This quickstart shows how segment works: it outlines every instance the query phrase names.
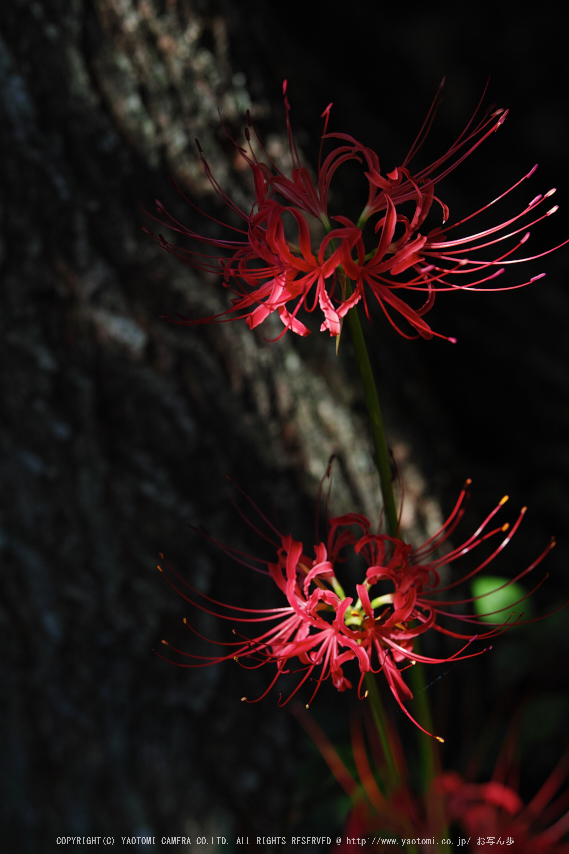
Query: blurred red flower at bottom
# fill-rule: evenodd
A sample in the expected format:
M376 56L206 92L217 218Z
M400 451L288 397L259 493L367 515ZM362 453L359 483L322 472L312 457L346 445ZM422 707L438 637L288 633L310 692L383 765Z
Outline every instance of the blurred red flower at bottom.
M408 790L397 792L383 804L378 804L378 789L368 780L363 787L368 798L359 800L349 813L344 826L341 844L332 846L335 854L345 854L352 850L354 839L374 838L374 851L410 850L406 847L413 844L417 852L433 851L441 832L440 826L431 826L429 816L436 815L443 817L455 846L468 854L478 854L494 844L518 854L569 854L569 843L564 840L569 832L569 791L553 801L569 770L569 754L566 754L529 804L525 805L518 792L510 786L496 780L485 783L468 782L456 772L444 772L435 778L427 795L422 798L411 796ZM396 841L388 842L389 836Z
M496 780L485 783L469 783L453 772L443 774L433 782L435 790L443 800L449 823L458 826L469 841L467 851L478 852L493 844L509 845L516 854L569 854L569 844L562 841L569 830L569 811L564 812L569 804L569 793L565 793L552 804L552 800L567 776L569 769L569 754L566 754L529 804L525 805L517 792L509 786Z
M397 729L389 726L387 733L395 774L389 772L370 715L365 715L368 747L365 743L361 717L354 715L352 719L351 750L358 778L349 771L336 748L311 715L297 703L292 710L319 750L336 779L353 804L345 820L340 841L332 845L333 854L348 854L358 840L372 843L374 851L411 851L419 853L441 851L442 839L451 839L453 846L469 854L478 854L492 844L511 850L515 854L569 854L569 800L569 789L558 795L569 774L569 749L531 800L526 806L504 768L504 748L511 748L512 732L508 737L494 768L493 779L485 783L470 782L456 772L439 772L422 795L416 795L409 785L409 775Z

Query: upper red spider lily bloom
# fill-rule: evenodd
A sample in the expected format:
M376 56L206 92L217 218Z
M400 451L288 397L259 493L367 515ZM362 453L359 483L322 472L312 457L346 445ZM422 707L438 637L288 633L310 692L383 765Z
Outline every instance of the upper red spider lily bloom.
M375 296L393 327L406 338L444 336L434 332L422 317L432 306L437 291L497 289L492 281L509 265L531 259L511 257L529 237L528 228L558 210L555 205L544 212L538 209L555 191L536 196L518 213L492 227L455 239L453 231L502 199L534 173L536 167L478 211L447 227L448 206L435 195L435 186L503 124L508 111L492 108L478 120L479 109L449 150L429 166L412 174L409 166L431 127L443 83L415 142L400 166L382 175L377 154L347 134L326 132L332 104L322 114L325 121L322 139L340 142L323 160L321 144L316 181L301 163L291 128L285 82L283 87L292 167L290 177L283 174L259 141L266 162L258 160L246 128L247 150L230 139L253 173L255 201L249 211L243 210L222 191L199 147L206 173L217 194L242 222L242 227L226 225L233 233L232 240L206 237L189 228L168 213L158 199L155 220L175 232L214 249L213 254L173 244L161 234L156 238L162 247L196 269L222 276L225 287L233 293L232 308L211 317L198 319L164 315L171 322L187 325L244 318L252 329L276 311L286 329L306 337L310 331L299 317L301 310L310 313L318 306L323 317L320 329L338 337L344 315L361 300L368 315L368 294ZM368 189L367 201L356 223L340 213L332 216L327 200L335 171L349 160L361 164ZM442 225L425 231L425 222L434 205L442 215ZM403 299L417 291L422 295L423 303L414 308ZM401 329L393 314L406 320L409 330ZM529 281L499 289L522 287ZM188 204L197 207L176 187Z
M256 635L234 630L239 640L223 644L232 651L216 656L201 656L173 650L193 662L181 666L194 667L205 666L232 658L246 666L258 667L273 662L277 673L261 697L265 696L281 675L293 669L304 674L285 704L309 678L316 683L309 704L328 676L340 692L353 686L344 673L344 666L353 661L359 672L359 697L366 672L383 672L393 696L405 714L421 729L404 704L413 697L401 673L414 663L436 664L472 657L485 651L465 652L472 641L493 638L514 624L509 619L490 628L479 617L452 613L449 608L473 602L472 597L456 600L440 599L440 595L483 570L508 543L524 516L525 507L511 529L491 553L466 575L441 587L438 570L480 546L483 542L509 530L507 524L492 528L490 523L507 499L502 499L473 534L465 542L442 557L434 557L438 549L448 539L463 515L463 506L470 480L466 483L452 512L440 530L417 549L397 538L370 533L370 521L361 514L348 514L330 520L326 544L316 544L313 559L306 556L302 543L279 533L253 505L281 542L266 537L277 549L277 562L266 562L265 574L270 576L288 602L282 607L259 609L224 604L196 590L171 568L176 578L191 592L189 596L166 575L168 582L191 604L222 619L251 626L268 623L271 627ZM414 652L414 639L431 629L466 642L457 652L443 659ZM365 575L354 596L346 596L338 577L338 570L346 559L346 550L364 558ZM446 617L460 620L476 628L465 633L440 624ZM552 540L535 561L503 587L527 575L554 545ZM225 550L242 561L239 553L224 546Z

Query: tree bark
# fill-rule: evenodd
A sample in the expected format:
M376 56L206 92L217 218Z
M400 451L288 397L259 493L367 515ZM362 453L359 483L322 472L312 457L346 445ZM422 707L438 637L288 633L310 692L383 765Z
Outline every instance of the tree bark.
M1 538L5 592L1 608L3 713L0 754L7 786L1 807L14 851L49 851L60 835L272 835L289 820L301 740L286 710L276 708L275 696L255 706L240 703L241 695L259 696L273 676L264 670L247 672L230 662L211 669L179 670L152 655L163 637L188 650L196 639L181 624L185 614L208 636L232 640L206 614L202 620L166 585L155 568L159 551L201 591L226 601L259 607L278 603L267 580L232 562L186 525L206 526L224 543L275 558L232 509L227 474L298 537L312 535L316 492L332 452L340 455L333 498L336 508L375 511L376 486L363 421L351 412L353 393L329 346L314 344L311 360L302 362L290 337L268 344L282 329L269 321L257 335L239 323L185 330L168 325L156 315L169 311L214 313L227 305L210 283L164 254L140 229L148 220L134 202L151 209L158 193L184 219L202 228L204 219L179 201L164 179L168 172L205 208L216 213L220 207L205 176L193 140L198 136L218 181L239 201L250 191L228 164L230 149L219 126L218 105L228 127L237 131L250 104L243 80L230 66L225 19L207 2L22 2L2 12L2 301L1 357L4 409L0 438L3 462Z

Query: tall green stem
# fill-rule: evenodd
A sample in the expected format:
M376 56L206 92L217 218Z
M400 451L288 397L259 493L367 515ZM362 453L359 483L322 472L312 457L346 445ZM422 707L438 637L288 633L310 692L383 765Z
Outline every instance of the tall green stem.
M376 454L376 464L378 469L388 531L391 536L396 537L399 533L399 523L394 494L390 459L375 380L356 306L347 313L347 320L362 380ZM366 674L366 682L372 703L374 717L390 771L397 775L386 732L387 724L376 685L372 674ZM425 683L422 665L418 663L412 669L412 683L420 718L428 731L432 731L431 714L425 691ZM438 760L431 738L420 738L422 790L426 791L438 768ZM348 297L352 292L350 283L345 279L346 293Z
M429 732L433 732L433 724L431 712L426 693L426 686L424 668L418 661L410 672L410 680L414 698L415 716ZM439 757L431 738L420 737L419 746L421 761L421 779L423 791L427 790L430 782L438 773L440 769ZM420 654L420 638L415 638L414 651Z
M401 784L401 775L400 770L397 766L395 761L388 736L389 726L381 700L375 678L373 674L368 672L365 676L365 682L374 720L386 761L388 774L387 787L387 796Z
M385 794L388 800L392 793L405 787L406 783L399 763L395 760L388 736L389 726L381 700L375 678L372 673L366 673L365 682L374 719L386 760L387 768L387 778L385 782L386 789ZM414 843L404 845L405 850L410 854L418 854L418 850Z
M398 519L393 488L390 458L385 436L381 411L374 376L357 310L354 306L347 314L347 320L363 385L375 449L375 460L378 470L384 505L384 509L388 530L391 536L396 536L398 531ZM375 678L372 673L366 673L365 680L374 720L385 756L389 776L388 787L390 791L398 787L401 781L401 776L396 766L388 736L389 728ZM346 279L345 284L348 295L352 292L350 285Z
M375 447L375 461L378 469L388 531L391 536L397 536L399 526L394 494L391 464L375 380L356 306L347 313L347 320L363 385L365 398L370 420L372 435ZM351 292L351 286L347 283L348 296Z

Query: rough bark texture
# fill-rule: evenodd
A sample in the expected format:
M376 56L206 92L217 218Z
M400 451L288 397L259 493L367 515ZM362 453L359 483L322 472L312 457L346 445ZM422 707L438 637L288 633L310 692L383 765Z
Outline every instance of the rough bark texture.
M238 197L245 192L231 171L217 113L219 105L228 124L240 123L250 103L240 77L232 77L225 20L205 3L102 3L22 4L6 16L1 58L3 100L3 270L2 371L4 408L1 435L3 466L2 550L5 591L2 609L4 714L0 749L8 788L3 803L14 851L49 851L58 835L109 834L274 834L288 822L296 756L289 717L270 701L255 707L239 703L242 693L260 694L269 674L244 674L235 665L190 672L170 667L151 655L164 635L182 647L193 639L179 630L184 606L154 570L159 550L204 591L234 602L266 604L267 583L220 555L185 525L205 525L226 542L260 548L231 507L224 477L229 472L240 485L303 532L311 529L314 509L302 494L313 496L332 452L340 451L342 465L335 499L348 508L350 494L370 513L375 482L367 448L365 427L350 414L351 394L343 378L332 384L335 356L324 350L318 367L301 362L289 337L271 347L242 324L188 331L170 327L155 316L163 310L214 311L225 307L203 281L165 256L143 233L133 198L148 206L156 193L169 192L164 175L169 172L207 206L212 194L194 147L198 135L218 178ZM201 631L219 637L219 627L204 619Z
M201 218L178 200L164 176L170 173L199 204L212 213L220 211L193 146L198 137L218 181L238 201L250 191L218 123L218 106L229 129L237 133L248 107L257 121L274 129L272 106L282 76L291 75L301 93L305 80L314 80L315 96L299 98L299 125L331 96L318 73L324 54L311 51L287 19L255 2L238 9L213 0L24 0L3 7L0 16L2 506L0 519L3 598L0 609L2 635L0 760L6 785L0 808L10 852L50 852L58 835L273 834L286 831L300 808L294 790L302 757L297 727L271 700L252 706L238 702L262 693L268 677L262 670L245 674L232 663L198 671L175 669L152 656L162 637L187 647L192 638L181 630L185 604L161 580L154 563L160 550L204 592L255 607L267 605L265 580L236 565L185 526L202 524L223 541L257 553L260 544L229 503L225 477L228 473L265 508L273 506L284 527L296 536L311 535L314 499L330 454L338 452L334 507L376 514L375 479L354 375L344 372L328 340L298 342L286 337L274 345L237 323L197 328L190 332L166 325L157 314L178 311L210 314L226 307L224 294L160 251L142 232L133 199L150 208L155 195L197 228ZM382 354L390 422L401 443L412 442L425 469L443 494L482 465L480 505L509 488L497 474L510 476L536 499L538 524L530 538L538 546L555 529L560 533L567 510L567 297L555 283L524 298L525 320L496 298L492 318L473 312L462 327L461 339L476 338L481 346L479 367L464 380L462 356L409 350L407 343L392 340ZM366 107L372 89L349 90L337 67L330 73L348 105L344 114L359 116L359 128L339 127L357 135L375 125ZM513 401L531 401L542 389L539 421L521 421L527 405L516 402L503 415L479 417L481 406L495 410L503 390ZM481 431L497 430L499 448L488 458L474 448ZM535 691L553 691L555 675L535 676ZM517 361L508 350L524 336L532 342ZM206 635L222 636L207 614L197 624ZM545 650L530 652L527 640L511 654L530 655L535 665ZM509 376L496 384L489 373L504 360ZM456 332L449 311L435 325L451 334ZM299 50L289 73L285 53ZM432 504L418 508L428 522ZM422 493L419 476L410 492Z

